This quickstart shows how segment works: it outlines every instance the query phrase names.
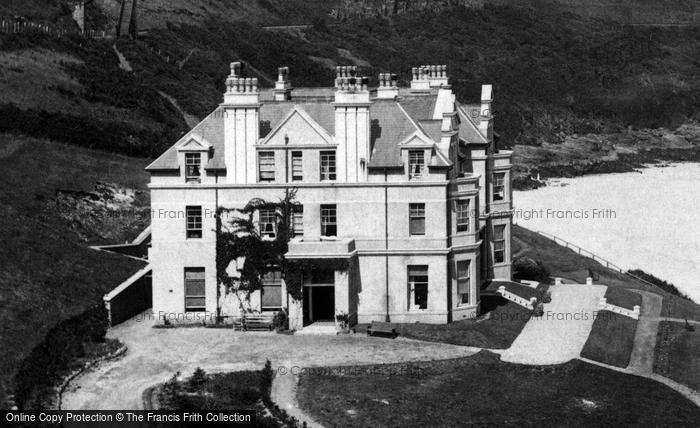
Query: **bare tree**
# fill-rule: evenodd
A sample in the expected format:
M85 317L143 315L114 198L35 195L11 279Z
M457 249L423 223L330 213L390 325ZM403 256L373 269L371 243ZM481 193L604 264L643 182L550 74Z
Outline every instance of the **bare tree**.
M116 38L119 38L121 35L121 30L123 23L123 19L125 10L126 0L120 0L120 11L118 21L116 28Z
M137 6L138 0L132 0L132 8L129 26L129 33L131 38L135 40L138 36L137 15Z

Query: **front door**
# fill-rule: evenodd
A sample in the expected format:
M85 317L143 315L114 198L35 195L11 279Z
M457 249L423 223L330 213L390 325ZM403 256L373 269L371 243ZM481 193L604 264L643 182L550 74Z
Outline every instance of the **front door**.
M318 286L312 288L311 306L312 310L312 322L317 321L330 321L334 320L335 313L334 290L334 286Z
M314 269L305 281L303 293L303 318L305 326L317 321L334 321L335 317L335 272L330 269Z
M335 291L335 286L319 285L305 286L303 292L303 322L304 326L311 324L317 321L334 321L335 313L335 301L334 297Z

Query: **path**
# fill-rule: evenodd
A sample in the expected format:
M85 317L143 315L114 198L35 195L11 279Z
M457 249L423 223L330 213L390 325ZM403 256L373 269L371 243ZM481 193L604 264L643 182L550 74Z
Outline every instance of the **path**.
M664 384L678 392L690 400L695 404L700 407L700 393L699 393L688 387L663 376L654 373L646 374L641 373L606 364L585 358L580 358L582 361L616 371L632 375L648 378Z
M117 56L119 60L119 67L123 70L127 72L132 72L133 70L132 66L131 65L124 55L119 51L117 46L116 43L113 45L113 49Z
M186 112L181 108L179 104L175 98L160 90L156 91L164 98L181 114L187 125L191 129L197 126L200 122L198 118Z
M154 329L151 320L139 321L139 316L109 330L107 336L118 339L130 348L122 359L107 363L76 379L67 390L63 398L63 409L138 409L142 408L141 393L148 387L167 380L177 371L189 376L198 366L209 372L261 369L269 358L275 371L284 371L296 367L374 364L457 358L473 355L476 349L452 345L414 341L371 338L361 335L319 336L299 336L262 332L258 333L199 327L184 328Z
M640 317L637 323L633 349L630 358L630 362L627 369L640 374L649 374L653 373L654 360L655 356L655 349L659 324L658 318L661 313L663 298L657 294L640 290L632 290L642 295L642 305Z
M657 317L652 318L658 321L665 321L681 323L685 324L687 322L686 321L690 324L696 325L700 326L700 321L689 319L680 318L662 317Z
M306 413L300 408L296 397L298 384L299 380L298 376L289 373L284 375L277 374L273 381L271 392L271 398L273 402L277 404L280 408L285 410L289 415L298 419L299 421L306 422L307 426L311 428L319 428L323 426L312 418L312 416Z
M579 357L591 330L600 298L604 296L607 287L600 285L569 285L563 284L550 287L552 298L552 302L544 305L544 313L542 317L530 319L512 345L502 354L501 359L508 362L535 365L543 365L560 364Z

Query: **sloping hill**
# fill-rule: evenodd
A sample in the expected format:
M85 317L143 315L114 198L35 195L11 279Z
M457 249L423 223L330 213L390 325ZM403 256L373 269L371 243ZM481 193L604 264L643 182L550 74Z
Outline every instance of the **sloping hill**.
M149 221L148 217L150 196L145 190L147 175L143 169L148 161L10 134L0 134L0 217L0 240L4 243L0 248L0 376L0 408L4 408L4 388L13 388L12 379L22 360L53 326L100 303L103 295L144 265L122 256L88 249L88 244L123 242L134 238Z
M239 58L250 63L267 86L278 66L290 66L295 87L332 83L334 65L353 63L363 66L371 78L381 71L400 72L405 85L411 65L447 62L454 87L462 99L475 100L482 82L495 84L495 109L501 146L559 144L570 134L605 134L633 127L674 127L698 115L700 108L700 32L697 27L658 28L626 27L598 18L613 0L589 6L591 19L570 12L584 13L572 1L532 2L530 8L486 5L482 8L457 7L444 11L423 10L389 17L371 17L340 22L326 15L336 2L262 1L242 2L180 0L169 2L141 2L142 27L152 29L137 41L120 39L118 49L135 68L131 73L121 69L111 40L79 40L75 37L57 41L37 36L2 36L0 48L0 77L13 89L5 102L27 109L46 110L101 121L100 115L119 119L127 128L119 138L130 137L131 154L154 154L153 146L163 147L185 130L183 115L169 100L171 96L184 112L201 118L219 104L229 61ZM310 22L312 26L291 31L267 31L260 24ZM101 0L102 11L107 20L114 20L115 0ZM665 2L667 10L685 14L688 2ZM46 105L30 106L37 89L50 98ZM39 85L20 84L26 72L35 73ZM142 135L144 129L165 130L159 143L154 135ZM41 0L31 0L27 9L34 11ZM127 150L116 141L110 143L114 150ZM638 0L639 10L647 10L646 0ZM43 55L41 50L58 54Z

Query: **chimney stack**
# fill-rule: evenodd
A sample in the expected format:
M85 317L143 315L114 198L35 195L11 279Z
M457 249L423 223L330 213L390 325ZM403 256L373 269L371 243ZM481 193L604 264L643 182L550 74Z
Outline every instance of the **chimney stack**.
M396 74L386 73L380 73L378 77L379 83L377 90L377 99L394 99L399 96L398 83L398 77Z
M422 65L421 67L412 67L412 74L413 78L411 82L411 89L413 90L422 91L440 87L444 85L448 85L447 66L445 65Z
M482 85L480 115L479 123L478 127L480 131L489 141L493 141L493 128L492 103L492 84Z
M239 62L233 62L231 65L231 72L226 81L226 87L227 91L224 95L224 105L240 105L245 104L256 105L259 103L258 78L243 78L243 71L245 68L245 63Z
M357 77L357 66L337 66L336 70L335 89L336 87L335 98L335 103L369 103L369 79L366 77Z
M274 96L275 101L286 101L291 99L291 93L292 89L291 82L289 79L289 67L279 67L278 70L278 78L275 84L275 89L273 90Z

